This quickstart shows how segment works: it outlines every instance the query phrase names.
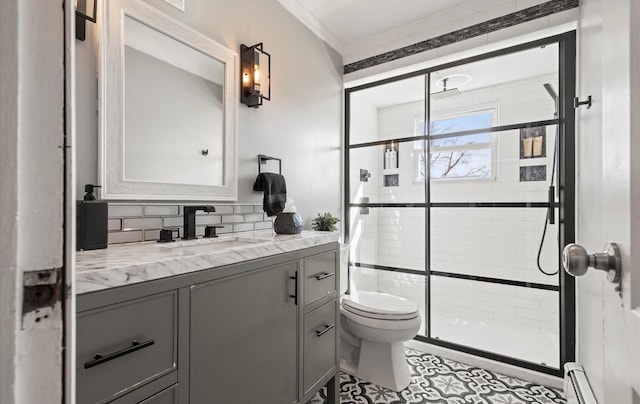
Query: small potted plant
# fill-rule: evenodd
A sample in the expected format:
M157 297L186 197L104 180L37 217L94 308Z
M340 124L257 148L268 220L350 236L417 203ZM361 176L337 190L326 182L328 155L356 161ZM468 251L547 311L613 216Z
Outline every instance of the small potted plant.
M326 212L323 214L318 213L316 217L312 222L312 229L318 231L328 231L332 232L337 230L336 223L341 219L339 219L328 212Z

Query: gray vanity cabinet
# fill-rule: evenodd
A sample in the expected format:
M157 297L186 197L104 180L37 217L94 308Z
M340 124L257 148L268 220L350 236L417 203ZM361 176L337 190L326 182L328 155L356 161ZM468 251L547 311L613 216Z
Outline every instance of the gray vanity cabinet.
M297 399L297 336L296 275L299 270L297 260L231 277L196 285L191 288L190 345L190 402L195 403L249 403L258 402L285 404L295 403Z
M77 403L212 404L248 403L275 404L305 403L323 387L327 386L327 404L337 404L339 387L337 354L339 333L337 293L338 244L333 243L215 268L79 295L77 299Z

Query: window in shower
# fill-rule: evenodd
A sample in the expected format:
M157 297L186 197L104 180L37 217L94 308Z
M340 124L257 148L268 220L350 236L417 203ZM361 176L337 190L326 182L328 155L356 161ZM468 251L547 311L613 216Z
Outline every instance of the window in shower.
M563 364L574 359L573 279L559 271L561 247L574 240L574 209L574 120L571 99L574 92L575 62L575 36L571 33L345 90L346 94L346 189L345 196L346 228L350 249L351 292L370 290L396 294L417 303L424 323L415 339L559 376ZM384 162L391 143L397 164L390 168ZM445 78L449 80L446 94L440 87ZM372 174L367 178L359 177L362 169ZM471 78L463 83L453 79L462 76Z
M431 143L430 179L469 179L488 178L492 177L494 156L492 152L495 141L489 132L438 139L434 138ZM455 132L473 131L478 129L491 127L495 113L495 109L464 113L452 114L446 117L438 117L431 120L430 131L432 136ZM416 182L424 182L426 174L426 153L420 142L416 142L418 145L415 154ZM416 134L425 133L425 120L418 120L416 126Z

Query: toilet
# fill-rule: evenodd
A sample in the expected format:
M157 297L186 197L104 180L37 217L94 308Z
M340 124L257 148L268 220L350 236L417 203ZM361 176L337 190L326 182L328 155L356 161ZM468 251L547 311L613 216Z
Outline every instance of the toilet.
M357 291L352 288L349 294L344 294L348 288L348 260L344 257L347 253L344 246L341 252L341 284L342 294L340 304L341 338L341 370L369 382L397 391L404 390L410 383L410 372L404 349L404 342L413 338L417 333L421 324L421 320L417 306L406 299L391 294L369 291Z

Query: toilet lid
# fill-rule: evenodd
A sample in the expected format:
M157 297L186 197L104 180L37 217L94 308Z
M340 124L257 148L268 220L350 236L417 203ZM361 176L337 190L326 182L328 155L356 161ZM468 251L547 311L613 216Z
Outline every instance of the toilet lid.
M415 318L418 314L418 310L415 304L406 299L385 293L363 291L343 297L342 304L345 309L353 313L373 318L388 319L406 319Z

